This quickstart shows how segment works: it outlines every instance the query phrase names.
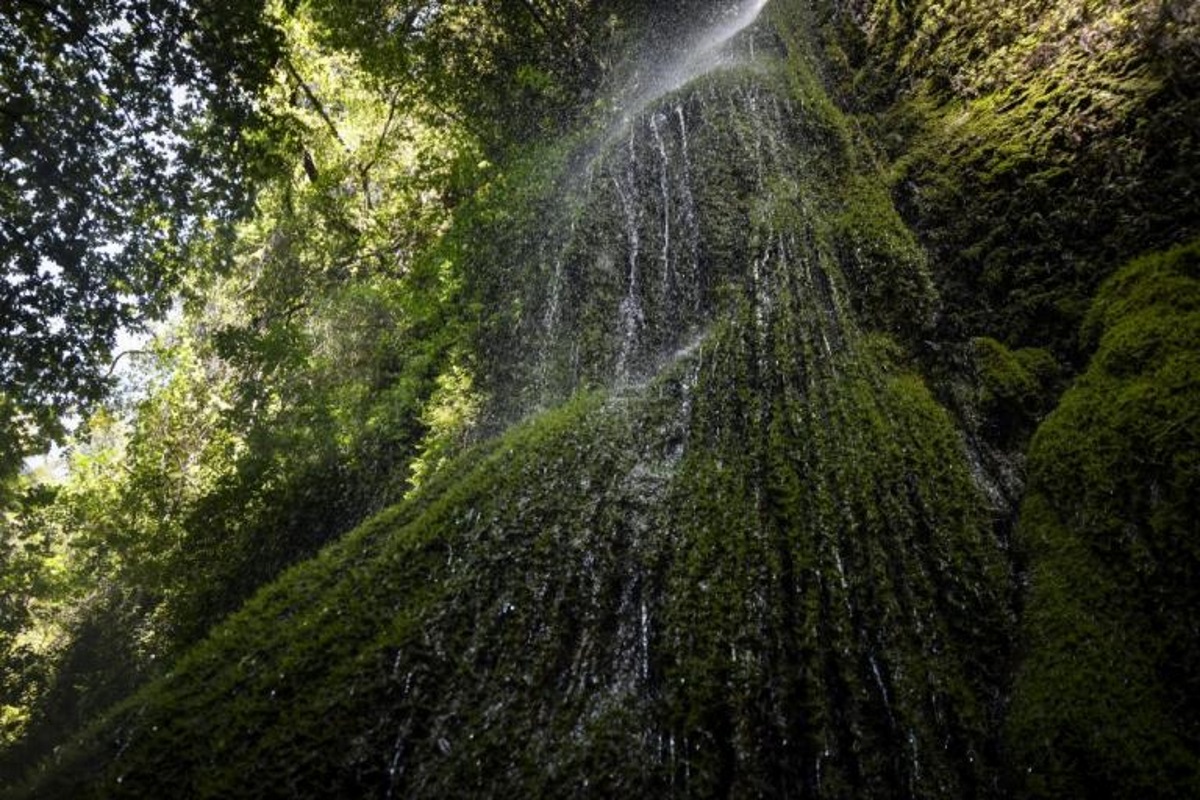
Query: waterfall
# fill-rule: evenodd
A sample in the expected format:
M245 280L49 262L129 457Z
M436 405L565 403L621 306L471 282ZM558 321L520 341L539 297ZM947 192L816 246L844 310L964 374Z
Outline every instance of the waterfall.
M769 0L744 0L725 8L713 25L691 36L683 36L684 43L676 56L657 66L649 68L650 74L632 106L631 113L638 111L658 98L682 87L699 77L721 67L731 65L753 56L752 45L748 44L744 54L729 46L736 37L756 22Z
M861 229L845 211L863 163L815 75L792 81L774 61L809 40L774 28L750 49L764 1L737 5L628 93L615 121L546 166L473 218L472 275L487 302L476 363L503 433L471 450L413 497L295 571L162 689L196 705L190 670L224 676L243 660L230 645L251 625L263 668L231 673L212 702L221 712L177 721L169 704L130 708L118 735L134 740L118 774L146 796L176 796L202 781L212 794L268 794L285 780L338 796L978 797L989 776L987 718L999 688L988 661L1004 650L1007 590L987 506L961 450L961 436L888 333L863 315L844 265L849 245L897 216L881 187ZM918 287L924 265L895 237L878 243L871 267ZM141 746L157 728L172 742L204 742L213 750L175 767L171 750ZM296 698L285 715L272 697Z
M730 5L703 31L678 33L676 49L668 55L656 53L634 71L635 80L614 94L614 119L580 147L547 203L545 218L565 234L556 241L552 235L525 258L540 261L543 280L529 286L520 306L533 310L530 327L519 329L504 351L531 362L524 371L510 371L505 388L495 394L520 399L510 412L496 412L508 420L563 399L582 383L635 385L653 374L713 319L710 292L716 280L706 269L701 228L715 221L702 219L694 160L696 148L706 152L721 145L704 136L705 118L712 114L740 113L758 101L755 89L724 88L687 93L683 88L706 77L749 63L750 49L738 38L755 23L767 2L755 0ZM768 152L775 155L773 134L741 133L728 157L753 165L760 186ZM594 308L611 298L609 322L603 333L581 331L581 326L595 324ZM591 345L580 353L579 341Z

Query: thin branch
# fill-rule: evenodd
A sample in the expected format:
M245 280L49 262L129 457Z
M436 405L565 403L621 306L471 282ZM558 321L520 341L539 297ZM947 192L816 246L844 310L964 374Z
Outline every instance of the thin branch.
M302 163L306 174L311 183L317 183L319 179L319 172L311 155L308 149L304 148Z
M383 148L395 117L400 93L400 88L396 87L393 91L389 103L388 116L372 151L371 159L358 167L362 193L367 211L372 212L374 208L370 190L370 172L378 162L382 155Z
M121 352L114 358L102 380L107 381L114 373L119 363L125 356L146 355L151 355L150 351L142 350L127 350Z
M383 147L395 118L401 89L397 86L393 91L389 104L389 110L387 118L373 150L371 159L360 169L364 174L373 168L382 155Z
M275 323L281 321L289 324L296 314L307 309L310 304L305 300L295 300L285 308L274 310L266 311L253 317L250 322L250 327L259 332L263 331Z
M289 58L285 56L283 62L287 70L311 104L318 115L325 124L335 139L348 154L350 149L342 138L335 124L326 111L323 105L317 97Z

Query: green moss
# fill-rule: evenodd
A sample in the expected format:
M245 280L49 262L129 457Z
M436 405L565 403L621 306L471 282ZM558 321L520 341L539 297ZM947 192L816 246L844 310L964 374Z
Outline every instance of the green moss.
M864 319L875 326L899 336L911 344L932 331L937 297L928 270L925 254L897 213L889 195L878 176L853 178L845 187L845 208L834 220L835 234L841 262L855 289L854 295Z
M1030 490L1023 508L1020 537L1030 556L1032 572L1024 630L1025 656L1016 685L1007 733L1016 782L1028 796L1175 797L1200 791L1200 769L1196 733L1200 726L1200 709L1193 683L1200 661L1192 620L1200 603L1200 535L1194 508L1200 485L1196 454L1200 445L1200 358L1195 347L1200 338L1200 242L1133 261L1104 285L1090 313L1088 331L1100 343L1088 369L1035 436L1030 453Z
M880 0L858 5L824 4L824 47L843 55L831 78L845 104L860 114L878 149L888 155L901 210L931 251L937 284L949 306L941 331L950 337L987 336L1020 346L1049 347L1058 359L1080 359L1077 328L1098 285L1124 261L1142 251L1197 234L1196 175L1200 170L1200 150L1185 120L1196 118L1199 100L1193 86L1198 56L1183 43L1198 36L1196 19L1168 2L953 3L935 0L909 3Z
M1056 396L1059 367L1047 350L1028 348L1012 351L996 340L984 337L973 340L974 356L979 382L977 407L983 418L983 428L992 440L1008 448L1023 446L1036 425L1052 406Z

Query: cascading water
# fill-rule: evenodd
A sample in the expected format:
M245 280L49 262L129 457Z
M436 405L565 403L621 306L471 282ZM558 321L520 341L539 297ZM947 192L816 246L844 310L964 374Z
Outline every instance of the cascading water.
M864 235L847 212L847 190L865 182L844 124L810 81L790 81L782 57L808 46L799 24L764 2L739 4L621 112L621 123L582 149L574 170L545 179L526 223L480 223L478 251L504 256L476 264L476 291L498 310L481 334L477 364L497 420L528 419L445 470L409 502L388 512L261 597L159 690L159 698L124 713L111 777L134 794L247 796L274 791L327 796L653 796L958 797L988 794L996 654L1006 647L1005 565L955 427L906 364L902 346L863 313L843 258ZM923 264L896 239L876 246L873 267L921 287ZM155 743L197 740L214 743L191 761ZM189 676L216 675L209 683L227 695L200 697ZM206 712L185 725L169 710L180 703ZM243 639L256 641L256 657L232 656ZM881 204L871 222L896 212Z
M614 121L578 148L581 153L540 217L569 234L548 247L542 242L519 241L514 259L542 264L529 272L544 278L530 283L519 305L534 311L526 319L539 321L536 329L508 321L486 334L503 356L504 373L491 392L509 407L494 408L495 416L507 422L562 400L583 384L628 385L642 383L712 320L712 298L706 296L720 277L707 275L713 260L704 252L700 226L725 225L725 221L701 220L689 132L689 116L702 132L709 114L754 115L759 89L749 86L731 90L715 84L695 93L678 91L690 82L750 63L752 28L767 3L763 0L729 5L706 30L681 34L676 56L650 60L637 70L629 86L613 93ZM701 147L728 146L732 157L755 163L760 186L764 158L780 156L773 139L779 126L770 124L763 132L745 131L721 145L700 139ZM608 296L612 303L607 324L597 324L596 315ZM504 294L504 289L485 289L485 295ZM777 106L771 111L777 123L782 115ZM514 362L526 362L524 369L514 369Z
M553 281L529 285L520 305L548 309L538 330L517 330L508 353L538 353L537 386L493 379L494 395L547 408L587 385L617 388L627 398L609 408L642 443L606 496L624 509L620 532L589 522L589 554L604 530L641 559L607 564L589 555L585 572L593 587L609 581L619 597L607 639L586 624L570 660L571 687L593 687L587 717L608 720L621 705L635 710L641 741L657 741L674 788L702 793L704 737L722 738L738 759L753 757L754 746L715 729L662 728L662 706L699 704L686 674L673 683L679 653L704 648L689 628L730 614L709 599L721 590L742 598L735 625L714 638L710 665L728 680L752 683L773 648L800 661L807 650L826 654L797 668L814 672L814 683L777 687L781 727L758 732L797 760L791 782L812 791L864 779L848 729L876 724L889 780L919 795L934 785L967 787L975 778L954 774L947 762L922 764L918 753L979 746L974 722L949 731L944 710L962 664L947 664L950 677L918 676L909 665L918 650L941 651L946 629L925 623L918 606L938 602L941 562L927 560L923 536L968 553L981 570L995 556L979 517L939 531L925 479L881 455L922 427L910 414L928 397L907 398L877 362L853 308L853 292L839 264L837 227L839 172L850 175L846 146L835 124L811 114L772 69L776 40L754 29L766 2L733 6L680 56L643 68L632 88L617 94L617 121L583 149L586 180L565 180L547 206L568 209L570 234L552 250ZM732 554L716 547L698 564L672 549L722 530L761 563L713 582ZM725 518L696 497L733 491L720 502L743 506L747 519ZM912 285L929 286L920 261L896 257ZM805 729L803 702L824 707L825 722ZM780 495L779 480L807 499L793 508ZM574 747L592 746L587 729L573 726ZM944 445L961 454L953 434L941 429ZM846 453L862 453L863 465L848 467ZM959 491L975 496L965 469ZM643 406L651 390L668 400ZM911 572L916 583L886 586ZM591 594L592 608L604 608L603 594ZM697 614L680 626L680 607ZM876 593L900 593L882 604ZM672 563L664 576L652 564Z
M647 77L632 82L633 99L624 112L630 115L638 113L655 100L714 70L751 60L754 56L753 37L747 39L744 51L730 45L736 37L755 23L769 0L744 0L724 7L720 12L715 23L696 33L680 35L675 55L657 63L652 62L644 68Z

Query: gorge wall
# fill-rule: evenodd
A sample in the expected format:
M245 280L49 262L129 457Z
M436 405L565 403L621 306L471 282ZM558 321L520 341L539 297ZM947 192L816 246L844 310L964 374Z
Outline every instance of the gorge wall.
M888 14L930 12L930 4L837 8L776 0L749 8L706 41L717 55L695 63L685 53L644 68L642 90L616 95L608 123L549 148L473 203L438 254L461 271L481 322L463 360L484 397L478 442L395 506L270 585L153 684L61 752L30 789L32 797L816 796L821 797L1177 796L1198 786L1196 567L1198 264L1195 246L1133 262L1104 287L1076 344L1069 301L1042 338L975 293L961 254L946 256L972 225L937 218L957 190L973 215L997 193L921 185L938 153L925 148L934 125L897 100L912 150L885 154L887 137L845 109L865 100L852 78L887 62L855 61L853 47L886 55L906 31ZM1089 291L1140 250L1174 243L1154 222L1079 281ZM1018 516L1024 443L1080 359L1098 353L1033 439L1024 509ZM1188 235L1189 194L1172 216L1176 239ZM891 156L915 167L897 178L882 167ZM1195 179L1185 162L1170 185Z

